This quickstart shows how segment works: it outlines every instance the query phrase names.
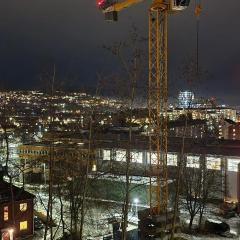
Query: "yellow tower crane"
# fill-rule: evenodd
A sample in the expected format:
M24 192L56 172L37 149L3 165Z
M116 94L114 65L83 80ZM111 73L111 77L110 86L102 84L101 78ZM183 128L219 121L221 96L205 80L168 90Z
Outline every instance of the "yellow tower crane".
M150 126L149 140L150 158L151 169L150 184L150 211L151 215L159 215L167 211L168 203L168 185L167 162L167 113L168 91L168 32L168 15L172 13L182 11L188 7L190 0L153 0L153 1L149 9L149 78L148 103ZM103 11L106 20L117 21L118 19L118 12L135 4L142 2L144 0L125 0L121 2L115 2L111 0L98 0L98 7Z

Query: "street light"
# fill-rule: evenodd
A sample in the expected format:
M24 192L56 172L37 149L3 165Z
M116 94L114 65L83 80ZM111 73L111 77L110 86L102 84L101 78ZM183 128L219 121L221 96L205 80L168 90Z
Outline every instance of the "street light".
M10 240L13 240L13 236L14 230L13 228L9 228L8 231L10 238Z
M138 207L139 199L138 198L134 198L134 201L136 209L135 215L136 214L137 216L138 212Z
M92 168L92 172L96 172L97 171L97 167L96 163L93 163Z

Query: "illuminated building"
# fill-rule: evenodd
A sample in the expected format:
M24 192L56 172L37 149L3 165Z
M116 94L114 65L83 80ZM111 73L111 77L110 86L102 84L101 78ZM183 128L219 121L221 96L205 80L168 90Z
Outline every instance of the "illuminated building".
M193 168L198 168L203 165L209 171L217 171L220 182L216 183L219 188L219 193L218 198L225 198L225 200L236 202L237 200L238 182L237 178L238 174L238 166L240 163L240 154L238 150L240 146L240 141L233 142L214 139L210 140L185 138L185 153L183 158L181 158L182 138L173 138L169 137L167 163L169 170L169 178L174 178L176 165L180 159L185 159L187 164L186 167ZM100 172L107 172L119 175L124 175L128 148L127 142L128 136L126 132L123 133L119 132L114 134L104 134L95 139L93 154L91 159L96 165L94 169ZM148 145L148 137L134 134L130 155L131 162L130 165L130 173L136 176L145 176L149 173L150 161ZM47 151L47 146L41 149L35 145L23 145L19 147L19 154L21 161L25 161L28 166L31 166L31 160L34 164L34 159L41 155L41 151ZM56 167L64 168L65 174L67 173L64 157L64 152L69 148L69 152L73 152L73 147L61 144L54 149L59 153L55 153L55 159L60 163L56 163ZM86 152L86 138L84 139L80 136L66 134L61 137L63 142L67 139L73 142L81 144L80 150ZM67 161L68 165L77 170L81 169L82 164L88 155L83 155L79 158L72 158L72 161ZM44 169L42 165L38 170L40 175L44 176ZM228 188L226 195L222 196L223 188ZM49 159L49 155L45 154L45 161ZM33 168L32 173L37 172ZM49 169L46 165L45 169Z
M33 208L34 204L33 201L35 196L26 191L13 185L12 186L7 182L3 180L3 174L1 171L0 188L0 227L2 236L9 234L13 234L16 238L23 237L27 237L32 236L34 232L33 219ZM12 203L11 191L11 187L13 192L13 201ZM12 210L14 204L14 213Z
M178 97L178 107L181 108L189 108L193 107L194 101L194 93L190 91L180 91Z
M229 119L222 119L219 124L219 138L221 139L225 139L240 140L240 124L239 122L235 122Z
M51 146L50 142L43 142L41 143L29 144L25 144L18 147L18 153L22 169L20 173L20 178L26 182L37 183L44 182L46 183L49 179L49 161L51 160L53 163L53 173L57 182L61 181L61 178L56 178L62 174L72 176L78 173L86 164L88 157L88 146L84 144L65 144L60 142L56 143L56 142ZM91 166L94 162L95 156L94 157L95 152L93 150L89 157L92 159Z
M175 120L179 118L179 116L186 114L186 112L191 113L192 117L192 119L211 120L215 120L218 122L223 118L232 119L230 120L236 121L236 110L232 108L228 107L216 107L214 108L192 108L186 109L188 110L178 108L174 109L168 110L168 116L170 120Z

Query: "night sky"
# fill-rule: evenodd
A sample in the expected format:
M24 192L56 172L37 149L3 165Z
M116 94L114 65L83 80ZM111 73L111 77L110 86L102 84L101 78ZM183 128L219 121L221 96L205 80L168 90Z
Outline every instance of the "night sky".
M115 66L110 55L102 47L103 43L107 45L115 41L127 39L132 23L138 27L140 34L147 36L148 21L147 16L147 7L151 1L145 2L124 11L120 14L118 23L106 23L101 13L96 7L96 0L0 0L0 81L5 87L15 89L33 89L38 85L39 77L45 66L55 63L58 78L74 79L75 84L94 86L96 82L96 72L106 73L114 71ZM229 104L240 105L239 93L240 89L240 0L225 1L221 0L202 0L203 6L203 11L200 22L200 66L209 72L211 77L206 79L198 91L197 95L214 96ZM184 60L189 58L195 52L196 34L196 22L193 11L194 3L192 2L191 7L183 13L171 17L169 22L170 82L177 81L177 70Z

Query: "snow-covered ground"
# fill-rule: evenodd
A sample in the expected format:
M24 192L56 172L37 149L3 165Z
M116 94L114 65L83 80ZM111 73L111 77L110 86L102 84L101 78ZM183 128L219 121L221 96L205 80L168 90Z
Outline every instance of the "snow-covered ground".
M191 240L228 240L232 238L230 238L223 237L214 235L205 236L207 235L197 236L192 236L185 234L182 233L177 235L184 238L184 239ZM239 240L240 238L240 237L234 237L235 240Z
M118 215L120 216L121 210L121 204L120 202L104 200L104 199L93 202L94 201L90 198L88 202L92 202L94 203L89 205L89 207L86 213L85 221L84 230L85 239L102 239L102 235L110 233L112 231L111 227L108 223L108 218ZM210 204L206 206L205 215L205 219L209 219L217 221L222 221L228 223L230 227L230 232L234 239L240 240L240 217L238 216L229 219L225 219L217 214L219 210L216 205ZM32 186L28 186L29 190L36 195L36 210L46 212L44 206L47 206L47 190L46 186L42 185L41 187L36 188ZM204 240L229 239L229 238L213 235L203 235L191 236L184 234L179 235L189 240ZM60 204L59 200L55 196L53 207L53 214L55 222L58 224L60 220ZM186 225L190 216L186 210L181 210L180 215L181 221ZM64 201L65 215L65 220L67 225L69 225L68 219L69 213L68 211L69 207L69 203L66 201ZM134 211L129 213L129 219L133 225L137 225L137 219ZM34 239L37 240L43 239L44 230L36 231L36 235ZM62 231L60 227L56 234L57 238L61 236ZM194 220L195 227L198 223L198 216L196 216ZM142 208L147 206L138 206ZM57 229L55 227L54 231ZM183 206L180 207L183 209Z
M108 224L108 219L112 217L121 212L121 205L114 201L108 201L100 199L96 201L97 200L87 199L87 210L85 216L84 227L84 231L85 239L91 239L92 236L94 240L101 239L103 235L108 234L112 232L111 225ZM41 190L34 190L34 187L28 186L30 191L34 193L36 197L35 211L36 210L43 213L46 215L46 208L48 200L47 191L46 186L41 186ZM58 230L54 227L53 232L57 231L56 232L56 238L60 237L62 233L62 226L60 222L60 207L61 207L59 199L57 197L53 197L53 219L56 224L60 226ZM64 220L67 227L71 226L69 220L70 219L69 206L69 201L63 201L64 209ZM44 230L40 230L36 232L34 240L39 240L43 238Z
M212 204L208 204L206 208L204 217L205 221L207 219L215 221L224 222L226 222L230 227L230 232L232 236L234 239L238 239L240 240L240 216L236 216L232 218L228 219L226 219L218 215L219 209L218 207ZM206 236L206 235L200 236L202 235L196 236L189 236L185 234L181 235L183 236L187 236L187 239L196 240L200 240L207 239L205 240L225 239L229 239L229 236L228 238L219 236L211 235ZM186 224L188 223L189 215L187 211L185 210L181 210L180 217L182 221ZM197 215L194 220L194 224L195 226L198 224L199 216Z

